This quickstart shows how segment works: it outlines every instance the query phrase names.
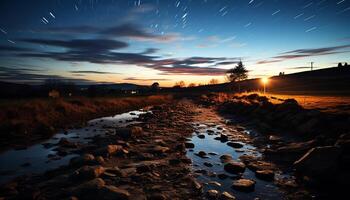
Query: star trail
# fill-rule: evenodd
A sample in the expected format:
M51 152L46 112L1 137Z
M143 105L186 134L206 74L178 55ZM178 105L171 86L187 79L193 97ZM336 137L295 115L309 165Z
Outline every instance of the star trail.
M135 0L37 0L33 1L9 0L1 0L0 8L0 79L4 81L37 84L48 78L54 77L79 83L92 82L129 82L141 84L150 84L154 81L158 81L164 86L171 86L176 82L182 80L188 83L206 83L213 77L223 82L225 71L235 66L238 61L242 60L249 71L249 78L262 77L276 75L280 72L290 73L304 70L313 61L316 69L334 66L339 62L349 62L350 48L350 0L319 0L309 1L295 0L291 1L279 0ZM11 75L15 70L16 76Z

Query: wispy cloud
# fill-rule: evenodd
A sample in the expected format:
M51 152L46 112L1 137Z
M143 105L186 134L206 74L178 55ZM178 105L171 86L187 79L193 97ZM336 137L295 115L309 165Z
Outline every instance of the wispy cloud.
M273 63L282 62L286 60L302 58L317 56L322 56L327 55L338 54L346 52L349 52L350 45L342 45L338 46L334 46L318 48L314 48L300 49L284 52L279 54L280 55L275 56L270 59L258 61L256 64L266 64Z

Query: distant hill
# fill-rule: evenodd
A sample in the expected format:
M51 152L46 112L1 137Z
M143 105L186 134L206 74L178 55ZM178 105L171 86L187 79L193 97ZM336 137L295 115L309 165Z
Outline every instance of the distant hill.
M334 67L330 68L302 72L278 76L271 77L267 86L267 90L271 92L312 92L335 93L350 93L350 67ZM260 79L251 79L253 80L248 80L241 83L241 87L247 90L262 90L262 84Z
M149 88L149 86L145 86L129 83L117 83L115 84L101 84L93 85L96 87L100 89L111 90L136 90Z
M350 95L350 67L334 67L328 68L283 75L270 77L267 87L268 92L284 93L325 94L345 94ZM187 91L196 91L200 92L209 91L220 91L224 92L231 91L238 91L238 85L240 85L241 91L263 91L263 86L260 79L249 79L238 83L233 84L231 83L226 83L211 85L200 86L193 88L188 88Z

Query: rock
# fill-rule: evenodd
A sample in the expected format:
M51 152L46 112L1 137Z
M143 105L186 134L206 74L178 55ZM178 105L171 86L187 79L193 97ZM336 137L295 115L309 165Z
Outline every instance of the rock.
M222 200L236 200L236 197L235 197L229 193L225 191L226 192L221 193L219 199Z
M106 167L105 172L104 174L109 173L107 174L112 174L112 176L114 176L123 177L127 175L117 167L115 166L111 168L107 168ZM136 172L136 169L135 170Z
M205 135L203 134L199 134L197 137L201 139L204 139L205 137Z
M324 176L330 176L336 171L337 167L337 161L339 157L341 152L339 147L335 146L325 146L321 147L317 147L313 148L310 150L304 155L301 158L294 162L294 165L296 169L304 173L308 174L312 176L319 176L319 178L324 178Z
M153 153L160 154L165 153L171 150L170 149L170 148L157 145L158 146L153 147L153 149L151 149L152 154Z
M98 178L91 180L87 182L83 183L78 186L74 188L73 189L72 193L74 194L78 194L78 196L85 196L92 195L94 196L101 188L105 186L105 182L101 178Z
M121 189L117 187L110 185L106 185L99 190L98 194L101 199L108 200L116 200L114 199L123 200L127 200L131 197L130 196L129 192L123 189Z
M219 187L221 187L221 184L218 182L214 181L210 181L209 183L208 181L208 185Z
M134 126L130 128L120 128L116 129L116 135L117 135L123 139L127 140L133 138L135 138L139 136L142 136L143 132L143 131L142 127L136 126Z
M81 166L82 165L91 164L95 164L95 159L94 155L90 154L85 154L79 157L75 157L70 160L70 164L73 165Z
M108 145L105 147L103 147L96 150L95 153L97 155L105 156L109 156L113 155L121 153L120 154L128 153L125 151L124 151L123 147L120 145Z
M103 157L101 156L97 156L96 158L96 162L100 164L103 164L105 161Z
M227 145L232 147L235 148L242 148L243 146L243 144L236 142L228 142Z
M194 148L195 146L193 143L187 142L185 144L186 149L187 148Z
M206 194L209 199L217 199L219 195L219 192L216 190L208 190Z
M311 119L305 123L301 125L297 128L298 131L302 133L309 133L314 131L316 126L317 127L318 127L319 121L317 118L313 118Z
M224 142L228 141L228 136L224 134L221 134L220 137L221 142Z
M236 174L239 173L244 172L246 167L244 163L240 162L232 161L228 161L230 162L225 163L224 168L224 170L230 173Z
M240 179L233 181L232 188L239 191L246 192L250 192L254 191L255 185L255 181L248 179Z
M202 164L208 167L213 167L213 164L212 164L208 162L205 162Z
M282 139L283 138L274 135L270 135L268 138L269 142L274 143L280 142Z
M194 155L196 155L202 158L207 158L207 156L206 152L202 151L199 151L199 152Z
M224 179L228 178L229 176L223 173L221 174L219 174L217 175L219 179L223 180Z
M220 159L222 163L224 163L228 162L232 160L232 156L227 154L225 154L221 156L220 155Z
M275 174L274 171L270 170L258 170L255 172L255 176L260 179L262 180L269 181L273 181L274 179Z
M276 168L274 164L268 162L262 161L252 161L247 164L247 168L253 171L262 170L274 170Z
M84 166L74 172L73 176L74 178L83 179L93 179L98 177L104 173L105 171L105 169L101 166Z

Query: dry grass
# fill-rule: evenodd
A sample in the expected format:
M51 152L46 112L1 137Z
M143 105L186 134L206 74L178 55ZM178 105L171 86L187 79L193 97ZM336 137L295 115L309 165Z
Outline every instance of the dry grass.
M20 138L33 139L38 138L47 137L60 128L66 128L83 123L91 119L102 116L124 112L152 105L156 105L169 102L173 99L171 95L156 95L154 96L123 97L117 98L83 98L85 97L73 98L47 99L9 100L0 102L0 137L4 142L4 139L10 139L20 140Z
M289 94L267 93L264 95L263 93L253 92L263 96L267 96L273 104L274 103L280 103L283 101L281 100L290 99L294 99L303 107L307 109L316 109L324 112L331 113L345 113L350 114L350 96L345 96L317 95L309 95ZM240 95L248 95L253 93L243 93Z

